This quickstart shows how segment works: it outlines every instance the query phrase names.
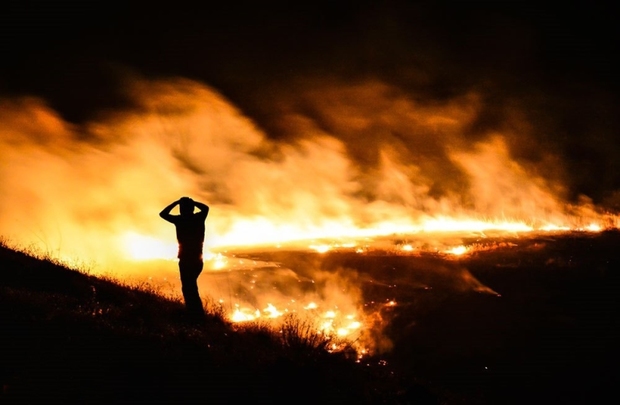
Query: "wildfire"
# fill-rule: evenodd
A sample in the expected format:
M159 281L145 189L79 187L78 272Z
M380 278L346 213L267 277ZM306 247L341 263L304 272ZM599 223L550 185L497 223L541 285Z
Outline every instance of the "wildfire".
M359 315L355 314L343 315L337 308L325 310L320 312L318 304L311 302L306 305L291 305L281 308L277 308L274 304L268 303L266 307L261 310L242 306L235 303L233 312L229 319L235 323L241 323L262 320L270 321L282 319L283 315L290 313L297 313L301 316L308 319L314 320L315 326L317 332L327 336L333 335L341 339L351 338L354 333L359 333L364 325L363 321L358 320ZM351 340L351 344L356 347L360 351L366 352L368 349ZM331 350L338 350L338 345L335 345ZM296 304L294 300L291 300L291 304ZM222 299L219 303L223 303Z
M570 231L595 232L619 226L618 216L606 214L585 197L576 204L564 200L558 178L543 178L538 173L564 173L555 156L543 156L535 134L523 133L529 125L504 126L475 134L476 143L466 136L484 108L482 98L472 93L440 103L425 103L402 89L377 81L338 83L301 89L291 99L274 100L275 121L272 125L288 133L272 137L221 94L202 83L179 79L163 81L135 81L126 92L134 108L103 115L96 121L77 126L66 121L43 100L33 98L0 100L0 179L0 224L7 237L26 247L34 243L45 252L58 252L58 257L97 263L100 274L111 268L132 277L136 268L149 267L149 278L156 266L146 261L175 260L178 251L173 229L156 215L174 197L190 194L211 207L207 223L203 275L211 276L210 294L238 303L228 309L231 321L277 320L292 312L313 317L324 332L351 337L367 328L359 298L339 286L328 286L333 299L327 300L323 290L311 296L291 295L290 290L306 281L294 277L283 289L279 277L296 271L277 273L280 263L264 263L236 257L230 250L293 248L316 255L341 253L369 254L379 246L394 255L442 254L458 257L492 247L465 238ZM167 262L157 270L171 281L177 269ZM524 159L528 146L536 150L536 160ZM517 155L510 149L518 135L522 147Z
M219 253L214 254L210 252L207 252L203 254L207 262L210 262L211 267L213 270L217 270L222 269L226 267L228 263L228 258L223 255Z
M256 234L256 240L246 234L241 236L232 231L222 236L212 235L210 247L205 248L205 260L209 262L212 269L221 269L226 267L230 258L214 251L230 248L257 247L269 248L287 246L304 248L304 241L316 240L318 236L326 242L305 244L305 248L322 254L336 249L353 250L358 253L364 253L374 239L391 235L412 235L422 239L426 235L438 235L479 234L481 235L492 231L494 235L539 232L555 232L570 231L599 232L605 229L600 223L593 222L583 226L572 227L564 225L546 224L536 227L517 221L486 221L470 219L451 219L443 217L424 221L418 224L394 224L382 223L373 228L343 227L327 227L320 231L316 229L309 233L301 226L295 233L291 224L288 228L291 236L274 230L274 236L265 239L262 234ZM120 236L120 242L129 260L171 259L176 256L176 242L133 232L127 232ZM464 246L454 246L443 250L447 254L461 255L470 250ZM403 252L413 252L418 249L412 243L401 244L399 249ZM241 242L233 246L228 244L229 239ZM273 240L274 244L265 243L265 240ZM618 221L614 216L613 221Z
M425 224L409 228L407 235L413 235L419 238L423 238L425 234L431 235L443 235L476 233L481 234L491 231L496 235L500 232L511 234L538 232L558 232L567 231L600 232L605 228L597 223L591 223L585 226L572 228L567 226L549 224L536 228L517 222L486 222L474 220L468 221L456 220L450 221L445 218L434 221L429 221ZM176 256L176 242L157 238L133 232L127 232L121 236L120 243L126 253L127 259L138 261L160 259L170 259ZM345 243L337 241L346 236L339 234L330 236L327 231L323 236L324 241L332 238L333 242L315 243L308 243L305 248L322 254L337 249L352 250L358 253L363 253L374 243L372 238L385 237L388 228L385 224L378 229L365 229L351 228L346 235L349 241ZM228 246L219 246L214 244L210 248L205 248L204 257L211 269L218 270L231 266L231 258L215 250L228 248ZM289 240L281 239L275 247L290 246L304 247L304 240L299 237L304 234L301 229L296 238ZM469 252L470 248L462 245L458 245L444 249L445 253L458 256ZM420 249L409 242L398 247L403 253L410 253ZM220 240L227 240L234 237L230 235ZM403 230L402 224L393 229ZM395 231L387 235L399 235ZM260 245L269 249L269 246ZM255 246L251 243L248 247Z
M469 249L465 246L460 245L447 250L446 253L458 256L462 255L468 252Z
M408 224L404 221L391 227L386 222L374 228L341 227L324 229L324 233L313 232L312 236L322 236L303 240L304 230L300 228L294 232L289 228L293 239L287 240L285 234L280 234L277 243L270 249L280 249L285 246L321 254L338 251L362 254L378 248L399 255L434 253L438 252L451 256L458 257L475 252L513 246L510 242L481 242L462 244L462 237L476 235L476 239L484 239L488 232L493 236L523 234L535 232L562 232L568 230L587 232L600 232L604 228L594 221L584 226L573 228L561 225L546 224L535 227L524 222L467 220L463 219L450 220L446 216L434 219L429 219L416 225ZM336 305L303 297L274 296L267 290L259 288L260 278L255 273L245 284L234 288L246 288L264 296L266 303L260 306L239 301L228 308L228 318L231 322L238 323L261 321L277 324L283 320L285 314L296 314L312 320L317 333L351 341L360 355L369 352L368 342L358 338L373 324L367 320L363 305L357 304L350 308L357 308L352 312L344 312ZM204 250L205 270L225 275L238 271L251 273L259 269L279 268L277 263L268 263L236 257L226 251L227 246L219 246L213 242ZM176 243L162 240L135 232L124 234L122 240L128 256L135 261L175 257ZM388 300L379 307L388 309L397 306L396 300ZM232 233L224 237L211 239L224 241L236 238ZM444 241L436 245L426 242L431 240ZM339 299L346 302L349 298L343 293ZM251 241L246 234L246 241ZM398 233L405 230L409 233ZM338 350L338 346L330 350Z
M121 236L121 242L126 251L129 258L133 260L166 259L175 258L177 248L176 244L167 242L148 236L143 235L133 232L128 232Z
M325 253L330 250L331 250L332 247L329 245L324 244L320 245L310 245L309 248L314 250L320 253Z
M303 307L303 308L307 310L310 309L314 309L318 308L318 305L316 303L312 302L311 301L308 305Z
M273 304L269 303L268 306L262 311L265 313L268 318L276 318L283 315L283 312L278 310Z
M261 312L257 309L253 311L247 308L240 308L238 304L235 304L235 309L233 313L230 317L231 322L242 322L253 321L261 317Z

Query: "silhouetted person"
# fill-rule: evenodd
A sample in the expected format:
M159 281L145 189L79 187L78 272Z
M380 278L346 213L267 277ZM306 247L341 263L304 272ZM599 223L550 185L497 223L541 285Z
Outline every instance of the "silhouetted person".
M176 234L179 246L178 253L180 276L182 284L182 291L187 309L191 316L197 319L204 319L204 309L198 292L197 279L203 269L203 259L202 254L205 231L205 221L209 211L209 207L188 197L183 197L164 208L159 214L161 218L174 224L176 228ZM171 215L171 210L178 204L180 215ZM198 208L198 212L194 213L194 208Z

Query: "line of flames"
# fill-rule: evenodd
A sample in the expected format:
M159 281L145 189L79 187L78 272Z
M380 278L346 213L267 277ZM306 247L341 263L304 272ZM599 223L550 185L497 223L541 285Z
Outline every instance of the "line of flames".
M303 304L291 300L290 305L279 308L271 302L263 308L248 308L236 303L232 304L232 310L228 317L231 322L236 323L251 322L261 320L272 321L280 319L286 314L297 313L313 319L316 323L316 329L318 333L354 341L368 326L364 316L354 313L341 313L338 308L325 309L315 302L310 302ZM580 231L589 232L600 232L605 228L599 223L593 223L577 228L550 224L537 228L518 222L451 221L444 218L426 222L423 227L397 227L400 234L408 233L418 235L425 233L476 232L482 233L491 231L506 232L512 234L527 233L535 231L542 232ZM124 236L124 243L131 258L137 260L174 257L176 250L176 243L166 243L154 238L134 233L129 233ZM332 242L307 242L304 248L322 254L335 250L349 250L361 254L370 250L370 244L359 242L360 238L368 238L399 233L389 232L387 227L371 230L356 230L348 241L342 242L343 236L333 237ZM205 250L205 265L213 271L221 270L230 267L229 258L224 254ZM479 250L477 246L460 244L455 246L446 246L436 252L450 256L462 256ZM421 249L409 243L402 243L394 246L393 251L397 254L413 254ZM352 345L358 353L358 361L371 351L359 343ZM397 306L396 301L389 301L381 305L388 306ZM335 344L330 348L336 352L340 347ZM322 240L329 240L329 236L323 236ZM280 243L275 243L276 248L282 247ZM282 244L288 241L280 239ZM225 300L219 300L222 305ZM613 222L617 223L615 217Z

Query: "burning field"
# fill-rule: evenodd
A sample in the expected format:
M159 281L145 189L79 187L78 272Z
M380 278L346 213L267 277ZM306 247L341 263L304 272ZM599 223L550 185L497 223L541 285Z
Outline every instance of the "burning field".
M82 125L68 122L41 99L29 97L0 100L0 180L0 227L11 245L35 249L98 274L109 274L122 280L148 282L166 296L180 297L174 231L156 214L171 201L185 194L210 205L205 246L205 268L198 282L202 296L225 313L232 323L255 322L277 325L291 313L313 326L314 332L334 337L332 351L353 347L358 363L374 362L409 378L421 378L445 387L458 398L523 403L530 394L550 401L607 392L612 375L605 371L617 357L613 342L617 311L615 274L618 219L614 206L617 195L611 192L596 201L574 190L566 164L516 104L502 113L502 125L483 124L488 107L476 91L439 102L421 102L401 89L376 79L353 83L300 82L295 97L283 91L269 101L275 114L260 126L218 92L199 82L179 78L164 80L134 79L126 89L132 108L109 111Z
M589 403L601 401L612 393L618 381L615 365L618 360L618 295L620 291L617 248L620 236L616 230L600 232L587 231L535 232L518 234L500 233L439 234L376 238L334 243L318 242L306 247L281 246L277 248L227 250L212 257L209 268L201 277L201 288L225 307L233 322L263 321L276 323L291 313L308 320L322 333L333 335L352 345L357 353L357 362L367 366L380 367L409 381L421 382L435 390L446 403ZM341 350L335 338L332 350Z
M332 337L330 351L350 353L353 361L438 390L447 403L597 403L617 385L618 258L620 218L620 159L616 24L611 6L594 4L530 5L520 2L430 4L398 0L387 2L297 2L293 7L209 3L205 8L139 6L115 7L108 3L12 2L0 16L3 62L0 66L0 241L18 249L37 252L97 275L109 275L124 282L147 284L167 297L181 298L174 227L156 215L172 201L186 195L209 206L204 249L205 267L198 282L206 304L220 311L232 325L268 324L276 330L295 316L315 334Z

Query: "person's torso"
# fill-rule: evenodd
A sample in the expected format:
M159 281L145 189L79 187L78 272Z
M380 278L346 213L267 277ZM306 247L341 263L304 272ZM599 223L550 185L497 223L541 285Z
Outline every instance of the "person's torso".
M201 257L205 233L205 219L202 215L194 214L192 216L186 217L178 217L175 222L177 238L179 245L179 258Z

